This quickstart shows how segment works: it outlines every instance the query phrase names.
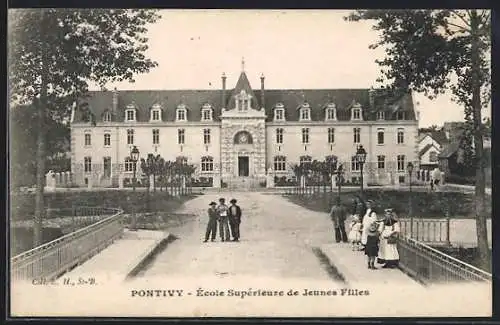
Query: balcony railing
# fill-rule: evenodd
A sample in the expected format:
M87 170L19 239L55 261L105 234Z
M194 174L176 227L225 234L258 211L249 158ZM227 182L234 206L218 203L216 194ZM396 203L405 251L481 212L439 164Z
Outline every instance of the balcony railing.
M11 278L17 280L23 280L44 279L48 281L53 280L77 265L80 264L106 247L122 235L124 227L122 221L123 210L110 208L79 207L74 210L79 211L80 216L97 217L98 221L85 227L42 245L20 254L11 258Z
M405 272L416 279L425 284L449 282L472 281L486 281L491 282L493 278L491 274L443 253L429 246L414 239L406 237L401 237L398 241L398 250L400 258L399 266Z

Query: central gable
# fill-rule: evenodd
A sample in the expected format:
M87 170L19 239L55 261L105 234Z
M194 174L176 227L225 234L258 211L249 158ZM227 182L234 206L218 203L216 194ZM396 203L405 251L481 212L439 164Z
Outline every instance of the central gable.
M235 87L231 93L228 104L227 106L228 110L232 110L240 108L242 104L246 103L247 100L248 106L248 110L255 109L259 107L256 96L251 87L248 79L245 72L242 71L238 80Z

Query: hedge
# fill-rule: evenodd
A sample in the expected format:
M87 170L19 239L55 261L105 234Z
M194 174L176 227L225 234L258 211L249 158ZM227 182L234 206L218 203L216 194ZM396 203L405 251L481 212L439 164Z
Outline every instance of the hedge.
M129 190L110 190L106 191L59 192L47 193L44 194L46 208L56 209L61 208L71 208L72 205L79 206L99 206L115 208L121 207L127 213L134 212L162 211L171 211L176 209L186 201L196 196L193 195L189 196L175 197L170 196L167 192L163 191L152 192L142 191L133 192ZM25 220L33 217L35 209L35 193L11 194L11 201L10 210L11 220Z
M447 209L450 216L470 217L474 216L475 206L474 195L460 192L412 192L412 207L414 216L426 218L444 217ZM373 199L380 210L391 207L401 216L407 216L409 208L409 197L410 193L406 191L365 189L364 194L365 199ZM318 193L313 195L293 196L287 196L291 201L307 208L317 211L328 212L331 204L337 193ZM360 193L356 191L352 193L341 193L341 203L350 210L351 208L354 195ZM486 196L490 203L487 203L487 213L491 216L491 196Z

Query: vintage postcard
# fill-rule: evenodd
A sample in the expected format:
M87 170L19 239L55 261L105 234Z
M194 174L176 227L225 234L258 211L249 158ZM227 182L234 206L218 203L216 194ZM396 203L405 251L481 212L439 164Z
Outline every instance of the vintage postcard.
M10 155L10 316L15 317L73 316L90 317L232 317L242 316L283 317L367 317L492 316L491 231L490 10L203 10L97 9L9 9L8 20Z

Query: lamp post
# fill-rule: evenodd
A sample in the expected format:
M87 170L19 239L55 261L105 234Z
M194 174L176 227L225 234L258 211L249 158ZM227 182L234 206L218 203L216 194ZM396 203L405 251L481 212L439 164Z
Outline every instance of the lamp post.
M412 203L412 174L414 167L413 163L411 162L410 161L407 165L407 168L409 176L409 212L408 212L410 219L410 238L414 237L413 236L413 222Z
M359 145L356 152L356 159L360 166L361 178L360 176L361 183L360 187L361 193L362 198L363 196L363 182L364 184L363 175L363 169L366 159L367 153L365 149L364 149L362 145Z
M136 188L136 182L137 160L138 162L140 152L136 146L134 146L131 151L130 156L130 158L133 163L133 191L135 194ZM137 230L136 226L137 224L135 207L133 207L132 221L131 224L130 229L131 231L135 231Z

